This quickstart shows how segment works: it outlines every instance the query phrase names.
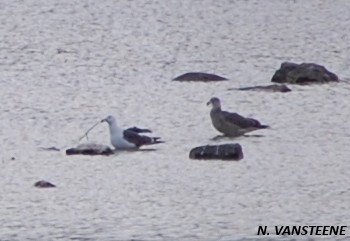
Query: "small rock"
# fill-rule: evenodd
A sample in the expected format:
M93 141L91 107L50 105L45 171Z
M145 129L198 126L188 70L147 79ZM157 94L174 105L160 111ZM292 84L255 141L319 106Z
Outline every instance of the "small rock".
M329 71L323 66L317 64L311 63L304 63L300 64L285 62L281 64L281 68L277 70L273 76L271 81L279 83L302 84L320 83L335 82L339 82L338 76L333 73Z
M274 85L260 86L246 87L238 88L237 90L245 91L249 90L256 91L276 92L280 92L282 93L289 92L292 90L286 86L288 85L283 84L279 85L280 84L272 84ZM232 90L232 87L231 89L228 90Z
M79 154L84 155L109 155L114 154L114 152L109 146L92 143L84 143L86 144L81 144L74 148L71 148L66 150L66 155L75 155Z
M37 181L34 185L35 187L42 188L51 188L56 187L55 185L49 182L42 180L41 181Z
M211 74L199 72L190 72L179 76L173 79L173 81L201 81L205 82L214 81L222 81L227 80L229 79L213 74Z
M60 151L60 149L56 147L53 146L51 147L46 148L44 147L39 148L40 150L47 151Z
M214 159L229 160L233 160L238 161L242 159L243 159L243 153L241 145L237 143L233 144L211 145L209 145L196 147L191 150L189 156L189 158L194 159Z

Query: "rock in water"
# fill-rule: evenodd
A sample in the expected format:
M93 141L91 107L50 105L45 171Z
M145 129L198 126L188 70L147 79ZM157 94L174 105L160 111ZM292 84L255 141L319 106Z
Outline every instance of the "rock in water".
M179 76L173 79L173 81L201 81L205 82L214 81L222 81L227 80L229 79L213 74L211 74L199 72L190 72Z
M60 149L56 147L52 146L53 147L43 148L45 147L41 147L38 149L45 151L60 151Z
M339 82L338 76L333 73L329 71L323 66L317 64L311 63L304 63L300 64L285 62L281 64L281 68L277 70L272 78L272 82L280 83L301 84L323 83L334 82Z
M109 146L97 144L95 143L84 143L86 144L81 144L74 148L71 148L66 150L66 155L79 155L77 154L86 155L109 155L114 154L114 152Z
M51 188L56 187L55 185L49 182L42 180L41 181L37 181L34 185L35 187L42 188Z
M249 90L254 91L274 92L280 92L282 93L289 92L292 90L289 88L284 84L278 85L280 84L274 84L272 85L262 86L258 86L246 87L238 88L237 90L245 91ZM231 90L233 89L228 89Z
M241 145L237 143L234 144L210 145L196 147L191 150L189 156L189 158L194 159L212 159L231 160L238 161L242 159L243 159L243 153Z

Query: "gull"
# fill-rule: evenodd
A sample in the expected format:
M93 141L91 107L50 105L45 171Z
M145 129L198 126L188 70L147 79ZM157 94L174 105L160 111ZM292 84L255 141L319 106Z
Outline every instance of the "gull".
M222 111L220 99L216 97L212 97L207 104L208 105L212 104L212 108L210 112L211 121L215 129L222 133L226 136L233 137L241 136L248 132L255 131L255 130L269 128L269 126L261 124L258 120L251 118L247 118L240 115L236 113L231 113L226 111Z
M149 137L144 135L140 135L137 133L147 132L151 132L147 129L140 129L135 127L124 130L118 126L115 117L110 115L100 122L107 122L109 126L111 144L116 148L114 149L123 150L128 150L137 149L144 145L150 145L154 144L165 143L160 140L159 141L160 137Z

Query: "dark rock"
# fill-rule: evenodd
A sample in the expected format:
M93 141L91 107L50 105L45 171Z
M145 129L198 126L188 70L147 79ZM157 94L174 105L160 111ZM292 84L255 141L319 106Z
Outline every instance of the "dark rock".
M34 185L35 187L42 188L50 188L57 187L53 184L52 184L49 182L42 180L41 181L37 181Z
M74 148L71 148L66 150L66 155L79 155L77 154L84 155L109 155L114 154L114 151L108 146L92 143L88 143L84 144L81 144Z
M60 149L56 147L52 146L54 147L50 147L46 148L44 147L39 148L40 150L47 151L60 151Z
M172 80L175 81L201 81L205 82L214 81L222 81L227 80L229 79L213 74L211 74L199 72L190 72L179 76Z
M330 72L323 66L312 63L304 63L300 64L285 62L281 64L281 68L277 70L272 78L272 82L280 83L301 84L322 83L333 82L337 82L339 81L338 77L334 73Z
M246 87L238 88L237 90L245 91L249 90L256 91L276 92L280 92L282 93L289 92L292 90L289 88L284 84L278 85L280 84L272 84L274 85L260 86ZM228 89L231 90L233 89Z
M242 159L243 159L243 153L241 145L237 143L233 144L211 145L209 145L196 147L191 150L189 156L189 158L194 159L214 159L229 160L233 160L238 161Z

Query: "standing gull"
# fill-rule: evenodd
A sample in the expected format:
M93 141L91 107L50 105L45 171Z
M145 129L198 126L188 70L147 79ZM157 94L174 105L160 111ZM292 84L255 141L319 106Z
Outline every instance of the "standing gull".
M220 99L216 97L212 97L207 104L208 105L212 104L212 108L210 112L210 118L211 116L212 123L216 130L222 133L226 136L235 137L243 135L248 132L255 131L255 130L268 128L270 126L260 124L260 122L254 119L244 117L236 113L232 113L221 110L221 106Z
M107 122L109 126L111 143L115 148L120 150L137 149L143 145L149 145L154 144L163 143L163 141L159 141L160 137L150 137L142 135L137 134L143 132L150 132L150 131L146 129L147 131L141 129L135 128L131 128L124 130L119 127L118 126L116 120L113 116L108 116L108 117L100 121L103 122Z

